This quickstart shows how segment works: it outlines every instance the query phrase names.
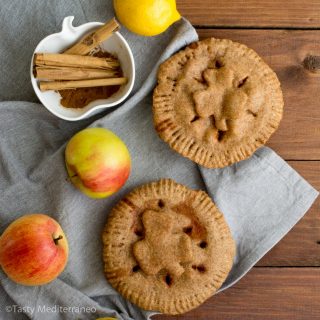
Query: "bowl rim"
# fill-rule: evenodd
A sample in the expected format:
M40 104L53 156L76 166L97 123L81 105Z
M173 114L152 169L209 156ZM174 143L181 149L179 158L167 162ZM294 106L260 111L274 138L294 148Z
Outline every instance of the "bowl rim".
M62 23L62 30L59 32L51 34L42 39L37 45L32 55L31 61L30 70L31 83L35 93L42 104L46 109L56 116L64 120L71 121L78 121L90 117L91 114L99 110L108 108L113 107L121 103L128 97L132 90L135 82L135 63L133 55L130 47L128 43L122 35L117 31L113 33L120 41L123 45L129 56L131 67L132 65L132 73L129 82L129 86L128 88L119 99L111 103L103 103L93 107L75 117L71 116L66 116L62 115L57 111L52 109L46 105L46 101L42 96L40 90L38 86L37 80L34 76L33 72L34 54L38 52L38 48L46 41L50 40L50 38L53 38L59 34L65 33L65 27L67 23L76 31L80 29L84 29L83 33L87 32L86 28L87 29L104 25L100 22L90 22L82 24L78 26L73 26L72 22L74 18L73 16L65 17Z

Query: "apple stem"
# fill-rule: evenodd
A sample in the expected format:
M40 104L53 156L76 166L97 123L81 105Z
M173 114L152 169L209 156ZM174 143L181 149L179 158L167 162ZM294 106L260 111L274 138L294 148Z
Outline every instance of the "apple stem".
M55 243L55 245L57 245L59 240L63 239L63 236L61 235L59 235L58 238L55 238L53 239Z

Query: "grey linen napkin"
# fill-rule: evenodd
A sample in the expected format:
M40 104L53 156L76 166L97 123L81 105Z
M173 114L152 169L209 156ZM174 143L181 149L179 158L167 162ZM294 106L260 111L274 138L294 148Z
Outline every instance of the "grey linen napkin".
M122 298L106 282L103 273L101 233L110 209L120 198L134 187L143 183L166 177L171 178L192 188L199 188L207 191L225 215L237 244L237 254L233 268L222 289L229 287L237 281L269 250L279 241L306 212L317 196L317 192L284 161L268 148L261 148L249 159L223 169L204 169L177 154L158 138L153 127L151 108L152 101L151 94L156 81L156 72L159 64L180 48L197 39L196 32L186 20L181 20L163 35L152 38L137 37L125 30L121 31L129 42L136 60L137 81L132 95L122 106L109 113L101 114L94 119L73 123L60 120L53 116L40 104L33 103L35 97L30 86L28 68L34 47L47 34L59 31L64 16L75 15L79 24L89 21L105 21L113 15L111 1L84 1L3 0L0 12L0 28L2 43L0 47L0 62L2 73L0 81L0 170L0 205L1 233L10 222L26 213L41 212L53 216L62 226L69 240L70 254L68 265L62 275L50 284L39 287L23 287L12 282L0 271L0 319L94 319L100 316L115 316L120 319L144 319L152 314L141 310ZM128 147L132 157L132 173L127 183L120 192L107 199L97 201L85 197L68 182L64 164L64 150L66 142L74 133L90 124L111 129L122 138Z

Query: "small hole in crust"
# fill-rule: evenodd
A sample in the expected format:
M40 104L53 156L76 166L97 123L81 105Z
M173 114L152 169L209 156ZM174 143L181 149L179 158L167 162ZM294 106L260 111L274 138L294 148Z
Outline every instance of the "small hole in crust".
M223 64L218 60L216 60L215 63L215 68L218 69L222 68L223 66Z
M201 84L206 84L206 82L202 74L201 77L202 78L193 77L194 80Z
M197 266L196 265L192 265L192 269L196 270L197 268Z
M135 230L134 233L139 237L143 237L143 235L144 235L142 230Z
M257 117L257 114L252 111L248 109L247 111L246 109L246 112L254 117Z
M170 274L167 274L165 278L165 281L168 286L171 286L173 281L172 276L171 278Z
M192 228L193 230L192 226L187 227L183 228L183 232L187 234L188 235L190 235L192 232Z
M192 43L188 46L190 49L195 49L199 46L198 42L194 42Z
M208 245L206 241L201 241L199 245L201 247L199 248L205 249L207 246Z
M201 118L197 115L193 116L195 117L189 122L192 123L200 119Z
M139 265L137 265L132 268L132 272L136 273L136 271L137 273L140 269Z
M163 200L161 198L158 202L158 207L162 209L163 208L165 207L165 204Z
M218 134L217 139L220 143L223 139L225 134L225 131L219 130L218 129Z
M206 269L203 265L199 265L198 267L197 265L197 269L200 273L204 273L206 270Z
M244 86L248 79L248 76L246 77L239 82L238 87L238 88L242 88L240 87Z

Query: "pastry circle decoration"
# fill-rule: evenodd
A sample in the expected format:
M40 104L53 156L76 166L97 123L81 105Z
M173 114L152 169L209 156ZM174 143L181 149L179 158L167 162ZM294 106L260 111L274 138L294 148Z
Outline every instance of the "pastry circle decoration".
M171 57L160 66L158 77L158 85L154 92L153 105L154 121L156 130L162 139L168 143L173 149L201 165L212 168L226 166L249 157L256 149L265 143L277 128L282 117L283 107L283 99L280 84L275 73L269 68L255 52L244 45L227 40L221 40L212 38L195 43Z
M195 308L215 293L220 287L226 278L232 266L235 250L234 242L229 229L222 215L205 192L192 190L169 179L164 179L137 188L124 198L112 209L103 233L105 273L109 283L126 298L144 309L158 311L170 314L179 314Z

